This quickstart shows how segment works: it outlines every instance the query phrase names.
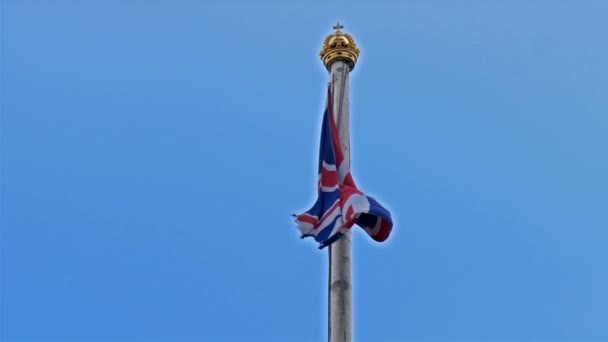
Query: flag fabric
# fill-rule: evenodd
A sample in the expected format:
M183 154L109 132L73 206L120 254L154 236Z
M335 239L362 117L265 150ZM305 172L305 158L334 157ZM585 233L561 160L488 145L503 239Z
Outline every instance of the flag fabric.
M318 171L318 197L312 208L302 214L294 215L302 238L313 237L320 244L319 249L330 245L339 239L355 224L363 228L372 239L381 242L386 240L390 234L393 224L390 212L381 205L373 198L366 195L357 188L351 175L342 151L337 128L333 118L333 110L331 92L328 87L326 107L324 113L321 134Z

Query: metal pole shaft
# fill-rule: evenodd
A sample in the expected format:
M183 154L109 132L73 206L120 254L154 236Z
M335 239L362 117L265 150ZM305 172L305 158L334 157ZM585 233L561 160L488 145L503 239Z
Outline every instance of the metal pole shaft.
M341 239L329 246L329 322L328 333L330 342L352 342L352 303L351 258L351 234L349 230ZM337 61L331 64L330 72L332 84L334 120L337 126L345 163L350 168L350 143L349 120L349 67L345 62Z

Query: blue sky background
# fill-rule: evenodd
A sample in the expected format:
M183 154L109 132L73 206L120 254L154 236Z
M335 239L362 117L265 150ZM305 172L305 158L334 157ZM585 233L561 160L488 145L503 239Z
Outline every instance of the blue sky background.
M323 40L338 19L355 38L363 53L351 77L352 172L360 187L390 209L396 222L394 232L385 244L374 243L361 231L354 232L354 337L360 341L447 340L477 341L608 340L608 1L387 1L383 3L243 1L58 1L4 0L1 4L1 337L5 340L149 340L326 340L327 256L312 240L300 240L290 213L304 211L314 202L318 141L327 75L317 55Z

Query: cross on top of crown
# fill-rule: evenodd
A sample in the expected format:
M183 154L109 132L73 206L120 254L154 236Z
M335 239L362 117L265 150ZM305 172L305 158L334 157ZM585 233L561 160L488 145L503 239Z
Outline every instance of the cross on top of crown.
M333 29L337 30L337 32L340 32L340 29L344 28L343 24L342 26L338 21L337 24L333 26Z

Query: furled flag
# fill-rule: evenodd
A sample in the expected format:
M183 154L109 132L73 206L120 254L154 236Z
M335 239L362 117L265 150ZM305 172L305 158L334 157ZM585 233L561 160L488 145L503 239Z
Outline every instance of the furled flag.
M393 224L390 213L375 200L361 192L356 186L349 170L349 165L345 162L339 139L337 128L333 118L333 109L330 90L328 89L327 106L324 113L321 135L318 171L318 197L312 208L300 215L294 215L302 238L312 237L320 243L319 248L323 248L338 240L355 224L363 228L372 239L381 242L387 239L392 229Z

